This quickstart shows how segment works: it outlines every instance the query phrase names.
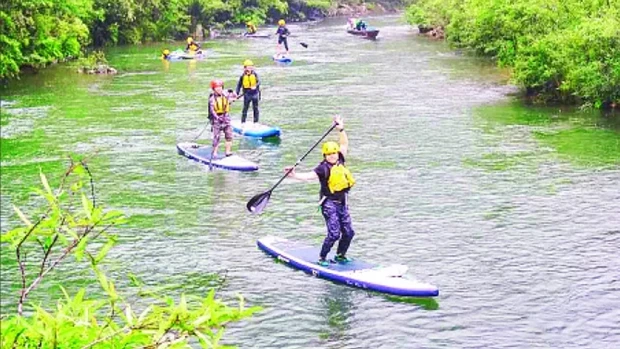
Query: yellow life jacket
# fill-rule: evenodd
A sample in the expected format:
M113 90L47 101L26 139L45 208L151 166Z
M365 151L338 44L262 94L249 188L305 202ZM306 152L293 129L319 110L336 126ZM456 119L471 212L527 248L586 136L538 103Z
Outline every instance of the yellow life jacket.
M332 166L330 172L328 180L328 187L331 193L333 194L340 191L353 187L355 183L355 180L352 175L349 169L343 165L343 164L339 163Z
M252 24L253 25L248 25L247 28L248 33L253 34L257 32L257 28L256 26Z
M252 74L244 74L243 77L242 84L243 82L243 87L244 89L255 88L257 85L257 81L256 77L254 73L250 73Z
M215 106L214 104L214 109L217 114L220 115L227 113L230 111L230 105L228 99L224 96L215 96L214 100Z
M192 51L197 51L199 47L198 45L193 42L192 43L188 45L189 50Z

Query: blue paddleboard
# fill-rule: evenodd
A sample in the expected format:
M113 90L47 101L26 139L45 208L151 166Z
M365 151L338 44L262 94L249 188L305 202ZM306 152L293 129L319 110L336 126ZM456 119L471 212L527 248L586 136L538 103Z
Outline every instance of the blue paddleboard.
M258 123L248 122L245 123L245 128L239 120L235 120L230 123L234 132L241 135L250 137L259 138L279 137L281 133L281 129L277 127L273 127Z
M327 258L332 261L329 266L324 267L317 264L320 248L310 246L297 242L273 236L267 236L257 240L258 247L267 253L290 266L318 277L355 287L398 296L427 297L433 297L438 296L439 292L438 288L432 285L403 277L407 270L407 266L401 265L379 266L357 260L344 264L333 262L333 251Z
M177 150L180 155L207 165L211 164L214 167L230 170L243 171L254 171L258 170L258 165L253 162L236 155L232 155L227 157L219 153L211 159L212 146L201 146L195 143L191 143L181 143L177 144Z
M290 58L282 55L275 54L277 55L273 55L272 58L275 61L273 62L284 64L290 64L294 61Z

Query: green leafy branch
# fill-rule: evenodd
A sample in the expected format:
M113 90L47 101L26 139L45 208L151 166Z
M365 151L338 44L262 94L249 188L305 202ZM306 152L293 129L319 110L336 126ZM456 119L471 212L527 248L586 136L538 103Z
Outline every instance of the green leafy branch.
M23 225L3 234L1 241L8 244L15 250L21 283L17 312L2 319L3 324L0 335L2 348L124 348L128 347L155 348L188 348L190 340L197 341L204 348L219 348L226 324L246 318L261 309L257 307L245 308L243 296L239 296L239 307L230 307L215 298L215 289L211 289L205 297L180 295L179 301L168 295L160 295L160 291L142 291L143 282L130 273L132 283L139 286L141 294L147 296L148 305L139 312L117 290L113 281L108 278L99 266L117 242L116 236L107 231L125 220L121 211L107 211L96 204L93 176L84 160L76 161L72 159L69 168L61 178L58 187L53 191L45 174L40 173L42 189L36 187L35 192L45 199L46 208L32 221L21 209L13 207ZM87 298L85 289L81 289L73 297L61 286L64 297L57 302L55 309L50 311L37 304L32 305L32 311L24 315L24 306L29 296L63 260L72 254L77 262L87 259L104 293L103 299L92 300ZM39 251L40 258L37 263L27 263L26 256Z

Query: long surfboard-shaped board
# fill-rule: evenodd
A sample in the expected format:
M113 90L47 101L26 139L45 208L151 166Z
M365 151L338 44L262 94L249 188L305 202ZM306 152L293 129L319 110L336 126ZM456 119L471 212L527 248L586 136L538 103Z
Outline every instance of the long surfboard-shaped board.
M231 123L234 132L241 135L249 137L260 138L279 137L281 133L280 128L266 125L259 123L246 122L244 126L239 120L233 120Z
M236 155L232 155L227 157L221 154L218 154L211 159L212 146L201 146L195 143L179 143L177 146L177 150L180 155L207 165L211 164L214 167L230 170L243 171L254 171L258 170L258 165L253 162Z
M273 61L280 64L290 64L294 61L292 59L283 55L276 54L272 56Z
M326 267L321 266L316 263L318 258L320 248L313 247L297 242L273 236L268 236L259 239L257 243L258 247L267 253L292 267L306 272L315 276L354 287L400 296L423 297L434 297L439 295L439 289L433 285L402 277L408 269L405 265L392 265L383 267L357 260L344 264L332 262ZM328 256L328 260L333 260L333 252Z

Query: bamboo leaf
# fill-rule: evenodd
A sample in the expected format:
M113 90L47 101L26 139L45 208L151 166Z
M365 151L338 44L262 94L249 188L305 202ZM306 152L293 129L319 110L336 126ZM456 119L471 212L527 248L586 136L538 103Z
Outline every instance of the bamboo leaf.
M150 304L140 315L138 319L138 324L142 323L146 318L152 310L153 308L152 304L151 306Z
M133 326L134 322L133 312L132 312L130 304L127 304L125 311L125 314L128 327L129 326Z
M134 274L130 272L127 275L129 279L132 286L140 287L144 285L144 283Z
M17 206L13 205L13 208L14 210L20 218L29 228L33 226L33 225L31 222Z
M48 181L46 177L42 171L40 171L40 178L43 185L49 195L53 196L53 193L49 185Z
M108 282L108 287L107 291L112 300L115 300L119 299L118 295L115 289L114 283L111 281Z
M81 196L84 212L88 218L88 219L92 219L91 213L92 209L92 203L89 201L84 193L82 193Z
M75 257L78 262L82 260L86 246L88 238L88 236L82 238L76 247L76 248L74 252Z
M95 258L94 261L96 264L103 260L111 248L116 244L117 240L116 236L112 235L111 235L106 243L101 249Z

